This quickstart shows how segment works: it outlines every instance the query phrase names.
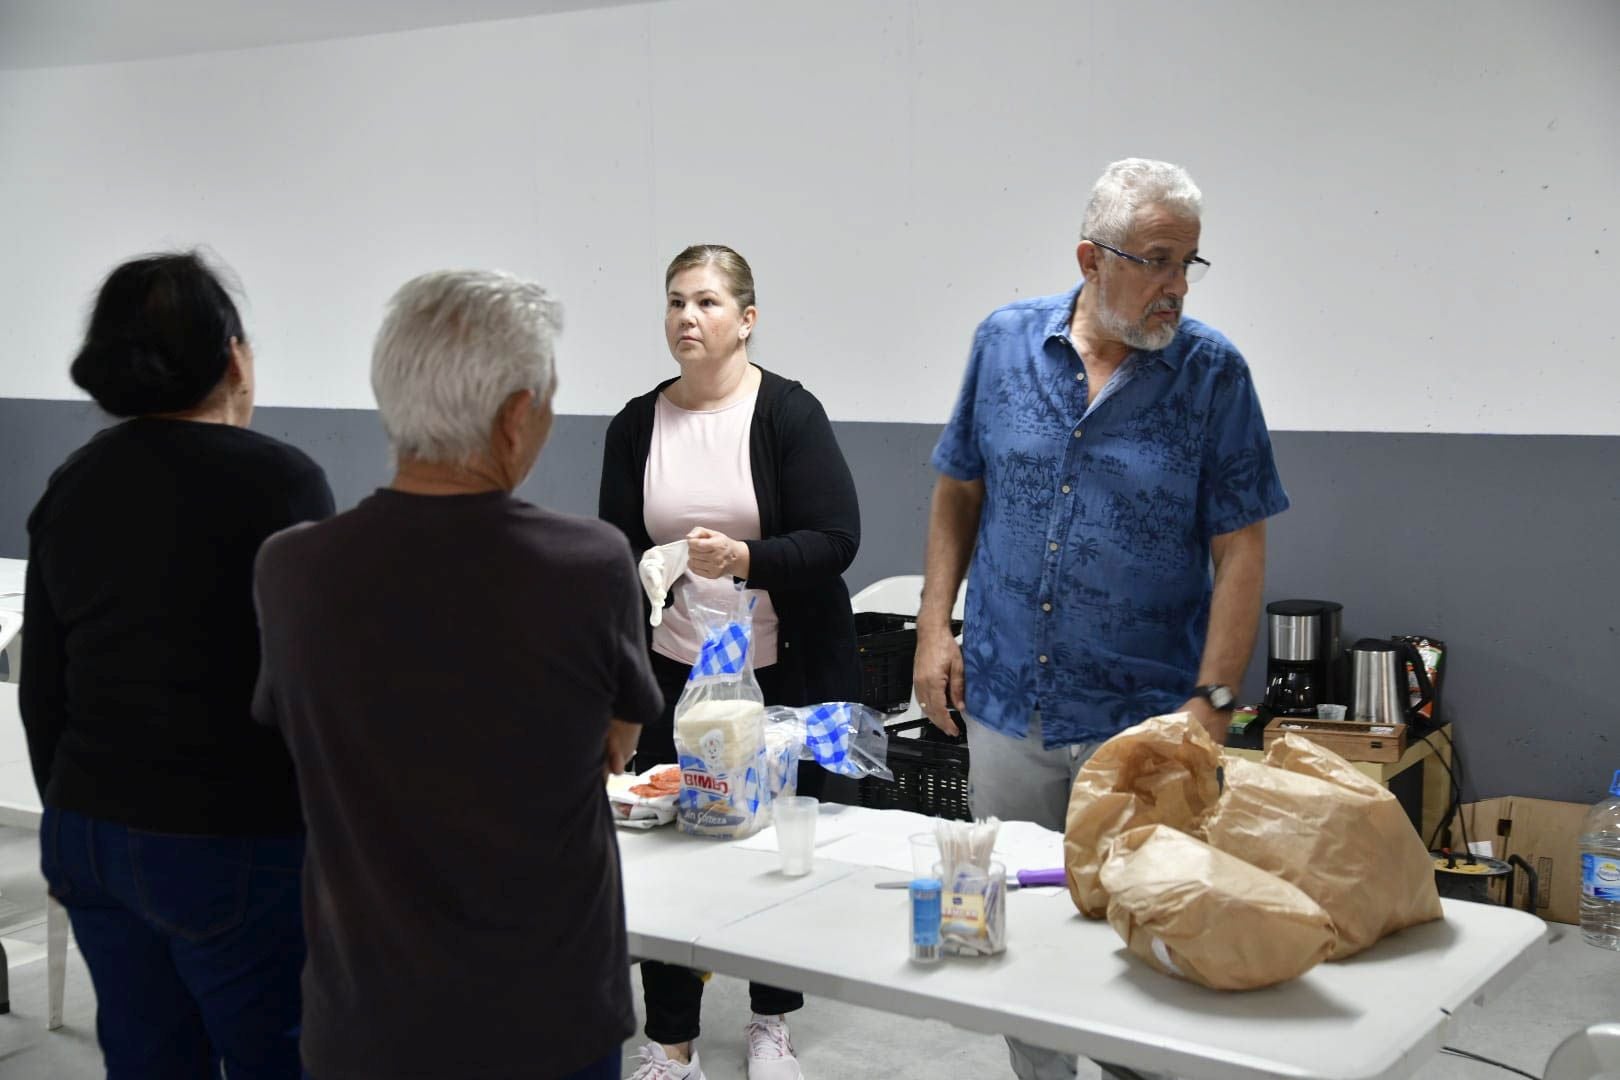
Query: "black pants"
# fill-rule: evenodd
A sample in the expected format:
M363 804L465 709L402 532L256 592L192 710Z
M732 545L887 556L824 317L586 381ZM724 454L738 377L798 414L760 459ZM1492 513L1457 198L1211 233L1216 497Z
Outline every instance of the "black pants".
M700 1033L700 1011L705 975L692 969L648 960L641 963L646 1015L645 1033L650 1040L669 1046L696 1039ZM664 708L658 720L642 728L634 766L638 771L678 760L674 745L673 726L674 709L691 667L653 653L652 666L664 696ZM782 1014L802 1008L804 1001L802 993L750 982L750 1005L755 1013L769 1015ZM772 666L755 671L766 703L777 703L778 680ZM811 763L801 763L801 792L808 773L816 771Z

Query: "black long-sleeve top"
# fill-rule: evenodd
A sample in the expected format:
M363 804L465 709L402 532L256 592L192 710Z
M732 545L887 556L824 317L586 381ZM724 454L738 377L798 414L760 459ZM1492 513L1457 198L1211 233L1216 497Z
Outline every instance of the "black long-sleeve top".
M297 522L325 518L333 512L333 497L320 467L298 450L258 433L221 424L142 418L101 431L57 470L28 520L29 541L19 699L33 770L44 804L140 828L201 835L240 835L298 831L301 821L293 765L279 733L253 722L249 710L260 657L252 590L253 559L266 537Z
M747 540L750 562L749 587L768 591L778 618L778 663L783 668L785 705L859 699L860 673L849 594L841 576L854 559L860 540L859 510L854 481L821 403L802 384L763 370L749 436L753 485L760 515L762 539ZM624 532L637 556L653 546L644 519L644 480L658 396L673 379L628 402L610 423L605 441L598 514Z

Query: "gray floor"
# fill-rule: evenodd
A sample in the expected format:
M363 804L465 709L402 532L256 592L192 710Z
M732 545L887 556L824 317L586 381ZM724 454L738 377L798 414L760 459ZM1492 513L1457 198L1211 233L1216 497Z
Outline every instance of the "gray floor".
M45 1031L46 996L44 890L37 871L37 837L30 831L0 827L0 934L10 958L12 1015L0 1017L0 1080L83 1080L103 1075L94 1035L95 998L80 956L70 952L65 1007L66 1027L54 1033ZM1460 1013L1452 1044L1538 1074L1551 1051L1566 1034L1595 1021L1620 1019L1620 954L1587 946L1573 928L1553 924L1549 957L1492 1006ZM813 998L791 1021L805 1075L812 1080L877 1077L901 1080L946 1077L1011 1077L1000 1039L960 1031L938 1022L914 1020ZM746 1076L742 1030L747 1014L746 985L719 975L710 984L704 1011L706 1030L700 1049L708 1080L742 1080ZM1504 1077L1510 1075L1480 1064L1440 1057L1417 1073L1422 1080ZM1097 1077L1095 1068L1082 1068L1081 1077ZM637 1050L634 1040L626 1046L627 1058Z

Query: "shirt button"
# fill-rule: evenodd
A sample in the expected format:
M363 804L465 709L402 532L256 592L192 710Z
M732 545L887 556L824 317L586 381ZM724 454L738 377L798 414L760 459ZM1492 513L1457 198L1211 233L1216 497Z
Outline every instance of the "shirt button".
M1049 550L1054 552L1058 550L1059 546L1056 542L1049 542Z
M1052 609L1052 604L1049 602L1043 602L1042 607L1043 612L1050 612Z
M1044 664L1048 663L1048 658L1046 654L1041 654L1038 658L1039 663Z
M1077 439L1081 438L1082 434L1082 429L1077 428L1073 432L1073 438Z
M1066 494L1070 493L1071 489L1070 485L1064 484L1061 489L1062 493Z
M1084 382L1085 378L1084 371L1076 373L1076 381Z

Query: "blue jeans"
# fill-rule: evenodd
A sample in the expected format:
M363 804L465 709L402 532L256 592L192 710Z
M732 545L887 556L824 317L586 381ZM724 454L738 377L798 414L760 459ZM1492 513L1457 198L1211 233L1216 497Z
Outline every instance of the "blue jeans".
M145 831L53 808L45 810L41 828L42 869L51 892L65 907L98 996L97 1031L109 1080L188 1080L219 1076L221 1062L231 1080L297 1080L301 1073L298 1052L300 1005L299 980L305 952L300 895L303 835L262 837L188 836Z

